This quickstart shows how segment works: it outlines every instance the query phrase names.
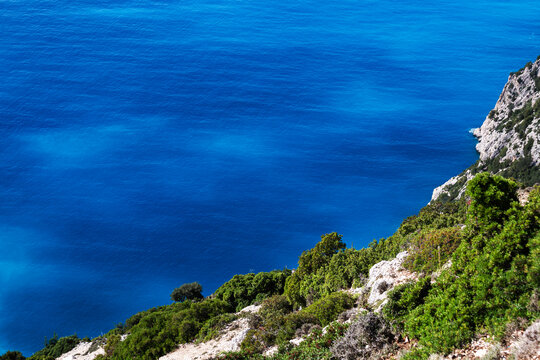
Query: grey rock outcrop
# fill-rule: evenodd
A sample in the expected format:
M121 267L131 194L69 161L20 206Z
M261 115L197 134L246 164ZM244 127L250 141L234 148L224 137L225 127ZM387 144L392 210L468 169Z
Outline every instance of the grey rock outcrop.
M467 182L479 172L488 171L494 174L500 174L507 177L513 177L527 185L531 185L538 181L540 176L540 101L540 57L533 63L529 63L522 69L510 75L494 108L486 118L481 127L475 129L473 133L479 141L475 148L479 154L479 161L464 172L452 178L434 190L431 200L460 198L464 193Z
M394 259L387 261L382 261L372 266L369 272L369 277L366 285L361 288L349 290L354 294L359 294L366 297L366 303L377 312L381 310L387 300L388 293L396 286L416 279L417 275L409 271L403 267L403 263L409 253L405 251L398 254Z

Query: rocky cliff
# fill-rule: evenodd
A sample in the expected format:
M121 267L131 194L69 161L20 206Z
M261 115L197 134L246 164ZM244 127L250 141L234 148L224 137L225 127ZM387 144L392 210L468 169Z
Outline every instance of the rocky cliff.
M460 198L465 189L466 182L472 178L476 173L486 171L508 177L512 177L527 186L540 182L540 100L540 55L534 63L528 62L526 66L515 73L511 73L495 106L490 112L481 127L474 130L474 134L479 141L475 148L479 154L479 161L460 174L452 178L433 191L432 201L437 199L445 201Z

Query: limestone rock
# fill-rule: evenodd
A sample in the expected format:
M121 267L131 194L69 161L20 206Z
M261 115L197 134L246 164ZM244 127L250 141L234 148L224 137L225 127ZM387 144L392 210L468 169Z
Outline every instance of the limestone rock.
M92 342L81 342L74 348L70 351L61 355L55 360L93 360L99 355L106 354L103 348L100 344Z
M540 58L533 63L529 63L519 71L510 75L495 106L478 129L474 129L473 133L479 141L475 148L479 154L479 162L460 174L452 178L434 190L431 201L437 200L443 195L449 199L460 198L463 194L467 183L475 174L488 170L496 174L515 177L519 182L521 174L513 170L509 170L513 164L520 164L521 168L528 166L539 168L540 164L540 119L537 102L540 98ZM536 106L536 111L531 110Z
M372 266L369 272L369 277L366 285L361 288L351 289L350 292L354 294L359 294L367 297L366 302L370 307L375 308L375 312L380 312L387 300L388 293L396 286L417 278L416 274L411 272L404 268L402 264L408 255L407 250L398 254L394 259L387 261L382 261Z

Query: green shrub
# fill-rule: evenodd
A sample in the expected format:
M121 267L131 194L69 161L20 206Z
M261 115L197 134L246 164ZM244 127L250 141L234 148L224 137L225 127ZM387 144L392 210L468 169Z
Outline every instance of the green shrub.
M275 295L263 301L259 314L263 318L263 327L270 329L277 329L283 325L285 315L289 314L293 310L291 305L285 296L281 295Z
M309 274L314 273L319 269L328 265L334 255L341 250L345 249L346 245L342 242L342 235L339 235L335 232L327 234L321 236L321 241L316 244L314 248L303 252L299 259L299 265L297 271L301 274Z
M318 320L321 326L325 326L336 319L337 319L338 315L344 311L351 308L354 304L354 298L349 294L342 292L336 292L319 300L301 311L306 313L314 315Z
M107 357L109 357L113 354L116 347L120 342L121 340L121 336L116 334L112 334L108 336L106 344L104 348L106 358Z
M488 173L480 173L469 182L466 193L471 198L471 202L468 211L468 223L473 229L477 229L481 227L484 233L488 233L501 227L507 216L506 211L510 209L517 200L516 190L518 185L515 182L496 175L494 176Z
M240 347L242 352L252 354L261 354L265 347L269 345L267 334L263 330L259 329L249 329L246 335L242 342Z
M358 250L350 249L344 250L345 245L342 241L342 237L336 233L324 234L321 240L313 249L303 252L299 260L299 267L287 280L285 284L285 294L293 306L297 308L309 305L323 297L342 289L349 288L355 282L360 283L367 274L370 267L374 261L371 248Z

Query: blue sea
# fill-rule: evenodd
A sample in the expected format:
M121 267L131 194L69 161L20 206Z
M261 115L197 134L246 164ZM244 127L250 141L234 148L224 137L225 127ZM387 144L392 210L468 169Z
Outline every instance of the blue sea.
M371 240L391 235L405 217L414 214L430 200L431 190L476 161L475 140L467 130L479 126L497 99L510 71L515 71L540 54L540 1L377 1L191 0L179 1L57 0L2 0L0 4L0 351L17 350L29 355L42 347L44 337L76 335L93 337L104 333L136 312L170 303L169 292L185 282L200 281L207 296L235 274L295 267L300 252L314 246L324 233L338 231L349 246L365 247Z

